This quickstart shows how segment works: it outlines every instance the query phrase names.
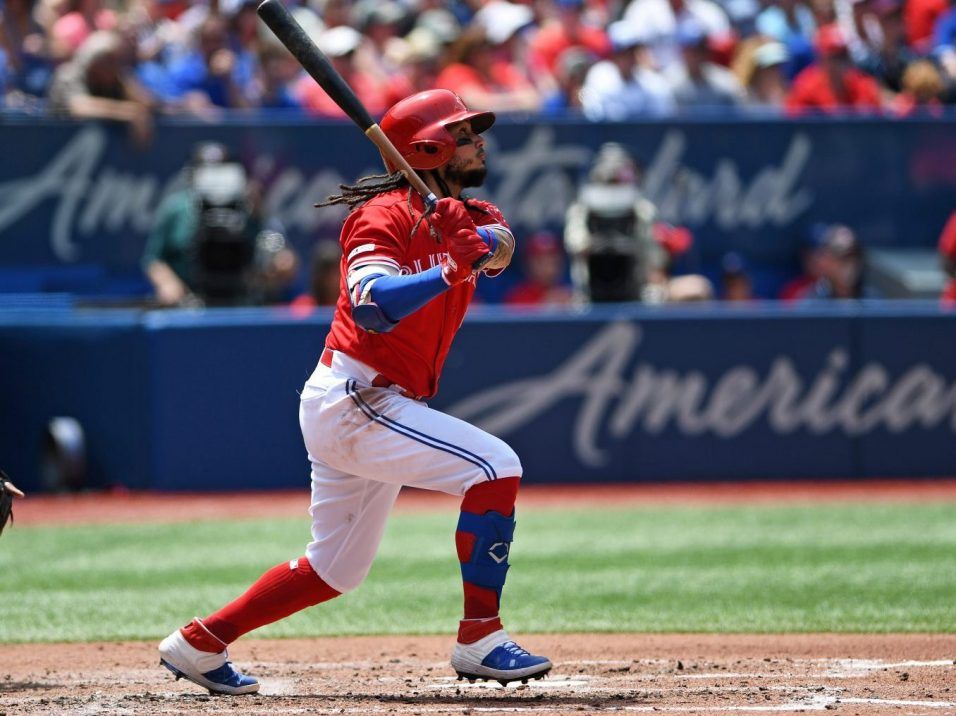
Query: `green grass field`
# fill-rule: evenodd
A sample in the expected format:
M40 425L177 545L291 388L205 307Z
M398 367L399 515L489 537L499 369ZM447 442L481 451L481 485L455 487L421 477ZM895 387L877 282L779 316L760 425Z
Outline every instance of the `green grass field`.
M583 510L543 509L520 511L503 610L506 623L514 632L630 631L649 632L956 632L956 502L924 504L842 504L747 507L651 507ZM0 539L0 642L79 641L158 638L195 615L209 612L240 593L266 568L302 553L309 536L307 520L274 520L48 528L13 526ZM265 637L400 633L452 633L460 614L460 584L452 537L457 514L394 514L369 579L357 591L256 632Z

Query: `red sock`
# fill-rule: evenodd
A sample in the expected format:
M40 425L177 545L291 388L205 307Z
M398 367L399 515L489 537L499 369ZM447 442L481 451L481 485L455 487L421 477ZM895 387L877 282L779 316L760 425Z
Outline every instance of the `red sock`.
M496 511L505 516L511 515L513 511L521 478L515 477L509 477L477 484L466 491L461 506L461 511L480 515L490 511Z
M498 594L493 590L463 581L464 597L464 618L460 623L458 637L459 643L471 643L502 628L499 616L499 603ZM478 484L469 489L465 494L460 511L481 515L491 510L509 517L513 512L520 480L517 476ZM458 531L456 535L456 547L460 562L466 562L470 558L474 544L474 535Z
M247 632L279 620L301 610L336 597L341 594L329 586L317 575L305 557L279 564L266 572L240 597L201 621L195 620L181 630L182 634L191 645L200 650L218 652Z

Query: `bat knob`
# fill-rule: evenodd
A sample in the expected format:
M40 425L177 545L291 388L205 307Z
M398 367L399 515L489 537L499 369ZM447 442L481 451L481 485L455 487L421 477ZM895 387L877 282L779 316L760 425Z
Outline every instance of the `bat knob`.
M428 195L423 198L424 203L425 207L425 214L426 216L433 213L436 208L438 200L437 196L433 193L429 193Z

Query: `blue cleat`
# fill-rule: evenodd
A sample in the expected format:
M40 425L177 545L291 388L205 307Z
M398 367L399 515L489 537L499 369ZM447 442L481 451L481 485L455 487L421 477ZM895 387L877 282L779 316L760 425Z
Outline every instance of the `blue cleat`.
M229 660L227 651L212 653L199 650L189 644L178 629L162 641L159 647L160 657L160 665L164 666L175 675L177 679L184 678L209 690L211 694L224 694L237 695L257 692L259 688L258 681L237 671Z
M541 679L552 669L552 663L545 657L532 655L514 642L504 630L499 630L471 644L457 643L453 652L451 663L459 678L471 681L480 680L495 680L504 685L513 681L525 683L530 679Z

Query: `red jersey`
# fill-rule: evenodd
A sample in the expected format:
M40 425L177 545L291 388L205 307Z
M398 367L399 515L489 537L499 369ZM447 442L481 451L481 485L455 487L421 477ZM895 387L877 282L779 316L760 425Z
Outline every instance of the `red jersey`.
M599 28L586 25L578 26L576 34L572 37L560 22L555 22L542 28L532 39L530 49L531 64L537 68L547 70L550 74L555 74L558 59L565 50L572 47L583 47L598 59L608 58L612 51L612 46L606 33Z
M310 114L317 116L333 118L346 118L346 114L336 102L309 76L304 76L294 85L293 93L299 100L305 110ZM355 72L348 77L348 83L362 103L372 115L379 115L384 112L387 107L386 102L386 90L377 80L367 73L361 72Z
M931 50L934 26L938 18L948 10L949 6L947 0L907 0L904 5L904 22L906 30L907 43L922 54Z
M468 65L460 63L451 64L441 71L435 81L434 86L462 93L476 89L483 92L500 92L527 89L534 87L522 74L514 64L500 61L492 64L488 77L484 77L479 71Z
M424 209L423 200L408 188L404 187L378 195L350 213L345 221L340 239L342 250L340 293L326 347L343 353L373 368L389 380L416 395L428 398L436 393L442 368L453 340L462 322L475 290L475 279L453 286L401 321L388 333L369 333L353 322L347 279L349 271L373 264L386 264L405 274L420 273L438 265L446 252L445 245L437 242L424 220L413 230ZM476 225L504 223L501 216L468 209Z
M804 109L832 111L844 108L879 110L881 104L879 86L873 78L854 68L848 69L844 76L843 97L832 87L825 71L818 65L812 65L799 73L795 79L785 103L788 111L792 114L797 114Z

